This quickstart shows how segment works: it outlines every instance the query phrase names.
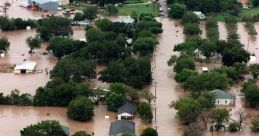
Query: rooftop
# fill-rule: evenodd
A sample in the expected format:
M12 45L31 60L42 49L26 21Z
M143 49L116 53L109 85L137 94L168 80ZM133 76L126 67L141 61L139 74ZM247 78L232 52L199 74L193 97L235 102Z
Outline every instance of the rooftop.
M36 62L32 61L24 61L22 62L21 62L17 64L16 65L14 69L15 70L34 70L35 66L36 66Z
M124 133L130 133L135 134L135 123L127 120L118 120L113 122L112 121L110 128L109 134L110 136L114 136Z
M215 99L233 99L233 96L229 93L222 90L216 89L215 90L211 90L213 91L209 92L215 95Z
M126 103L125 101L125 104L118 108L117 114L128 113L132 115L136 112L136 106L132 103L127 101Z

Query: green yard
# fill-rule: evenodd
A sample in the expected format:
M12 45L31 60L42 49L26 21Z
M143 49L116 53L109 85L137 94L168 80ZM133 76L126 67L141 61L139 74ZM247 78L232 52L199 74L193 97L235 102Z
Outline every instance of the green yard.
M247 15L255 15L259 14L259 8L251 8L249 9L243 9L241 10L241 14L242 16Z
M154 4L148 4L143 3L139 4L129 4L123 5L123 6L118 8L119 12L119 15L129 15L134 11L138 13L138 14L145 13L151 13L156 16L159 14L158 6Z

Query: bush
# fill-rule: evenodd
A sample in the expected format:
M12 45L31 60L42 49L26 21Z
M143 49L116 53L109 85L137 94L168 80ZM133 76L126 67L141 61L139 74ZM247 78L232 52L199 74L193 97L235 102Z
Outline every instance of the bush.
M219 33L218 29L217 20L213 18L208 18L206 22L206 31L208 39L212 41L216 41L219 40Z
M195 36L200 35L202 31L200 29L198 25L199 24L189 23L187 24L185 24L184 27L184 34L187 36Z
M158 134L156 130L152 128L147 128L145 129L144 129L140 136L158 136Z
M87 132L81 131L79 131L72 135L73 136L90 136L92 135L85 133Z
M191 12L189 12L185 14L184 15L182 18L182 22L183 24L190 23L195 23L195 24L199 23L199 19L198 16Z
M67 114L69 118L80 121L86 121L92 119L92 118L94 115L94 107L92 103L87 97L81 96L82 97L78 97L70 102L68 106L68 110Z
M228 127L228 131L233 132L237 132L239 127L239 124L238 123L234 121L235 122L231 122Z
M256 115L251 121L251 126L252 124L251 129L254 133L255 132L259 132L259 115Z
M138 108L137 108L141 119L146 122L150 122L148 123L152 122L153 115L151 105L150 104L145 102L141 102L138 106Z
M185 13L186 11L186 6L184 4L174 3L176 4L172 4L170 7L169 13L169 17L177 19L181 19Z

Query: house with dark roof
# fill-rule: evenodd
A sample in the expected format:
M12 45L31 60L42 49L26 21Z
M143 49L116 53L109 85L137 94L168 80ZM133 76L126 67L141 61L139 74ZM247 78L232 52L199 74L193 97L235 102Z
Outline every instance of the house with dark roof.
M121 119L123 120L118 120L111 123L109 134L109 136L120 136L125 133L135 134L135 123L127 120Z
M132 103L127 101L128 102L123 103L125 104L123 105L122 106L118 108L117 113L117 117L119 120L122 119L132 119L134 116L137 109L135 105L135 104Z
M229 93L222 90L216 89L214 91L213 89L210 93L214 95L215 99L215 105L234 105L235 103L235 97Z

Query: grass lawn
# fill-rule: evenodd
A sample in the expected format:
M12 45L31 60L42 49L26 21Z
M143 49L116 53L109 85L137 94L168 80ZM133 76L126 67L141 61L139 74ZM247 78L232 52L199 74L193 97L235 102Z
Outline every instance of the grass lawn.
M257 6L257 8L243 9L241 11L241 16L248 15L255 15L259 14L259 9Z
M138 14L145 13L151 13L156 16L159 15L159 10L157 5L155 4L125 4L127 5L123 5L123 7L119 7L118 9L119 11L119 15L129 15L134 11L138 13Z

